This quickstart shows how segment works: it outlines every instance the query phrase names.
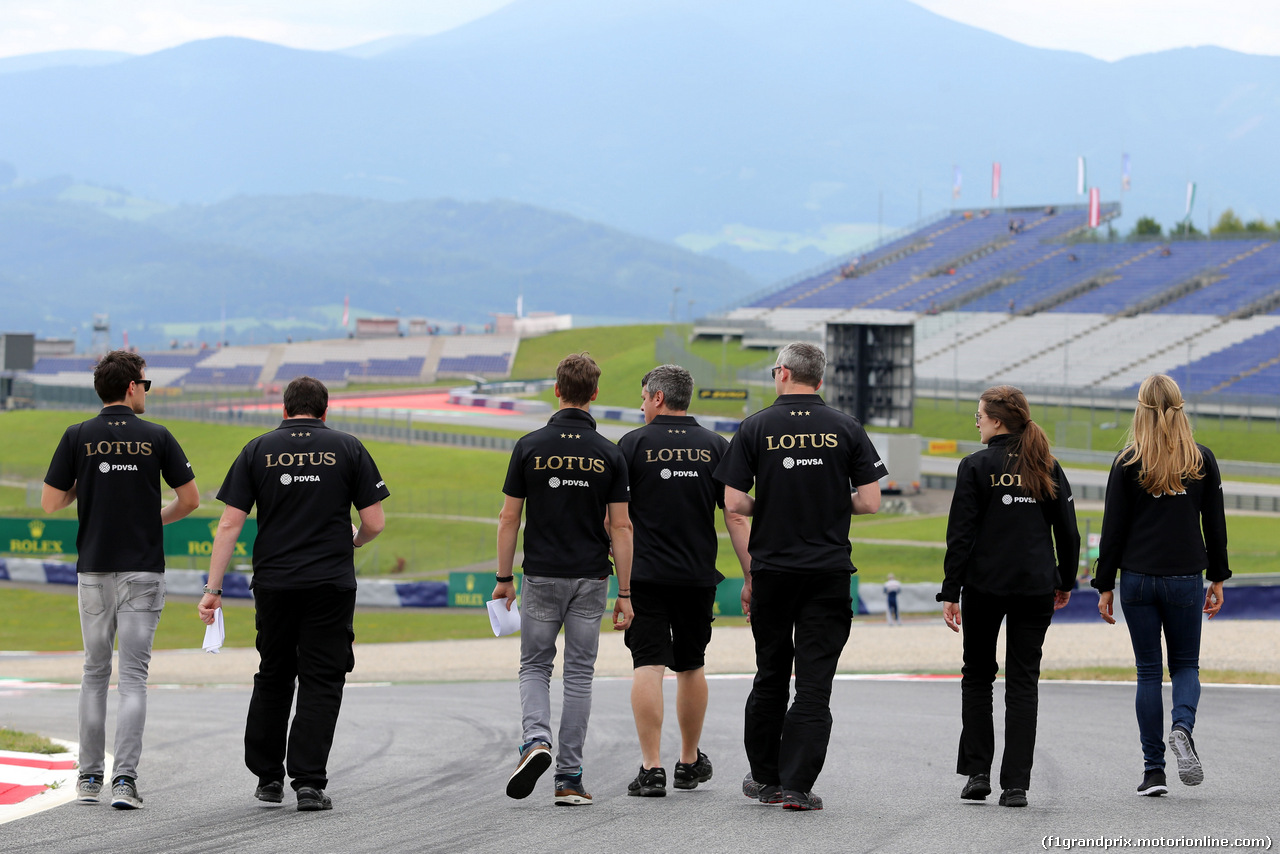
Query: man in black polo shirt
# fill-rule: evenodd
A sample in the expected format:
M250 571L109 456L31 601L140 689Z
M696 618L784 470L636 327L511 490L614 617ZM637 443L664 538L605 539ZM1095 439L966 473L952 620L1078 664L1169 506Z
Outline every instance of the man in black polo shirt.
M511 798L526 798L552 761L550 682L559 631L564 629L563 699L555 777L555 804L588 805L593 802L583 785L582 758L591 706L592 682L608 588L610 547L616 563L619 591L613 614L614 629L625 630L633 617L629 588L632 554L632 528L628 513L627 467L618 447L599 435L588 408L598 393L599 366L584 353L567 356L557 367L555 393L561 404L546 426L521 438L513 451L503 489L505 497L498 528L498 576L492 599L505 599L509 610L516 597L513 566L522 513L527 505L521 597L521 659L519 681L522 716L520 759L505 788Z
M79 802L98 803L104 777L106 708L114 641L119 638L118 706L111 806L124 810L143 807L136 781L146 715L147 681L153 639L166 598L162 526L183 518L199 506L199 493L191 467L178 443L165 427L139 419L151 381L145 378L145 361L137 354L114 350L103 357L94 370L94 389L105 405L97 417L67 428L54 455L43 486L42 507L48 514L78 503L77 568L79 608L85 657L79 708L80 772L76 790ZM176 491L176 498L161 509L161 478Z
M723 577L716 568L718 541L715 525L716 508L723 505L723 493L711 477L729 443L687 415L694 384L690 372L676 365L662 365L648 372L642 380L642 409L647 425L625 435L618 443L627 461L635 542L632 579L632 603L637 614L625 637L635 666L631 699L642 755L641 771L627 789L630 796L665 796L667 778L660 756L663 716L663 678L667 667L677 674L676 708L681 734L681 755L674 768L674 787L689 790L712 778L712 762L698 749L709 696L704 671L705 649L711 637L716 587ZM726 525L745 577L749 570L747 547L749 524L745 517L725 511Z
M743 606L752 623L758 670L746 708L744 740L751 770L744 783L744 795L798 810L822 809L822 801L811 791L824 763L831 730L830 693L838 658L849 636L852 614L849 528L852 514L876 513L880 505L879 480L887 471L858 420L828 407L818 395L827 362L821 349L810 344L791 343L780 351L772 374L778 396L773 405L745 419L714 476L725 485L725 508L753 517L749 545L752 567L743 591ZM796 698L788 710L789 682L794 663ZM755 499L746 493L755 485Z
M221 583L248 513L257 504L258 533L253 547L253 587L260 668L255 676L245 735L245 765L259 778L255 797L269 803L282 803L286 770L296 793L298 811L329 810L333 805L325 790L328 784L327 765L347 673L353 669L353 618L356 590L353 550L373 540L385 527L381 502L390 495L375 464L358 439L324 426L329 393L321 381L301 376L288 384L283 395L284 420L278 428L249 442L232 465L217 497L226 504L213 543L208 583L198 609L201 619L210 625L221 602ZM295 679L298 687L296 712L290 725ZM351 525L351 506L358 510L360 526Z

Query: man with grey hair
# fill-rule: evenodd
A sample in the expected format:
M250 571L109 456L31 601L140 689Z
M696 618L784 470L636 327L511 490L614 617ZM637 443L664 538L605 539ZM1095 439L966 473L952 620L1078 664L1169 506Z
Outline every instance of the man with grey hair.
M642 756L640 772L628 787L628 795L648 797L666 796L667 775L659 757L664 710L662 682L668 668L677 674L676 710L681 734L680 758L674 765L674 787L689 790L712 778L712 762L699 748L708 699L704 667L706 645L710 642L716 587L724 577L716 568L718 541L714 518L717 506L723 507L723 495L712 476L729 443L687 414L694 383L689 371L671 363L650 370L640 383L645 426L626 434L618 443L627 462L631 491L630 509L634 532L631 595L636 615L624 638L632 654L634 671L631 699ZM746 550L750 527L745 517L725 510L725 523L745 576L749 559Z
M824 764L832 724L830 697L837 662L850 633L852 614L850 516L877 512L880 505L879 479L888 473L858 420L827 406L818 393L827 364L823 351L814 345L796 342L782 348L772 371L777 397L772 405L744 420L714 476L725 485L725 509L753 517L748 548L752 564L741 596L755 639L757 673L745 710L744 742L751 769L742 786L746 796L793 810L822 810L822 801L811 789ZM796 688L795 699L788 710L790 676L794 665Z

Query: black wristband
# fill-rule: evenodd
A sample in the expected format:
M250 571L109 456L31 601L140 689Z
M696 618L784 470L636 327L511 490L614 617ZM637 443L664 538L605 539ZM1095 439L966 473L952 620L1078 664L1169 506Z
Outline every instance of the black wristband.
M509 575L507 576L496 576L495 580L499 583L506 583L514 581L514 575Z
M618 593L615 598L622 599L627 599L631 598L630 594L626 594Z

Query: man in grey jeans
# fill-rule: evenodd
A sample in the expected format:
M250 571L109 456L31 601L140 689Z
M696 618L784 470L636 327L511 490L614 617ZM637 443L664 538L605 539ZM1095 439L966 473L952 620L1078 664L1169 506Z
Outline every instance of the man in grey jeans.
M610 548L616 563L619 591L613 614L614 629L626 630L632 619L629 588L632 553L632 528L628 512L627 466L619 448L596 432L596 423L587 410L598 394L599 367L587 354L572 354L557 367L555 393L561 404L546 426L521 438L513 451L503 489L505 496L498 527L498 574L492 599L505 599L509 610L516 597L513 566L522 513L527 505L521 597L521 660L519 680L523 730L519 761L505 789L511 798L527 798L552 761L550 682L559 631L564 628L563 704L556 765L554 802L559 805L589 805L593 800L583 785L582 758L591 707L592 682L610 574Z
M137 354L114 350L103 357L94 370L94 388L105 406L96 417L67 428L55 452L43 486L42 507L48 514L78 503L77 564L79 606L85 657L79 708L80 771L76 795L81 802L98 804L104 778L106 701L111 674L113 645L119 640L118 706L111 805L119 809L138 809L144 804L135 784L146 715L147 678L153 640L165 599L164 560L162 526L183 518L199 506L199 493L191 467L180 446L166 428L140 419L151 382L145 378L145 361ZM161 478L176 491L176 498L161 509Z

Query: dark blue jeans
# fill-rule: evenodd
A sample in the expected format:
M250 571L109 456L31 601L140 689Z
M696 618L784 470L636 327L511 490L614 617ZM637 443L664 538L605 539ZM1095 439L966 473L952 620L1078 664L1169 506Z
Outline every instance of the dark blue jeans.
M1122 570L1119 585L1122 608L1134 651L1137 675L1135 708L1146 769L1163 769L1165 765L1162 690L1163 669L1161 635L1163 630L1172 685L1172 724L1183 726L1189 733L1193 730L1200 691L1198 660L1200 647L1204 590L1201 575L1157 576Z

